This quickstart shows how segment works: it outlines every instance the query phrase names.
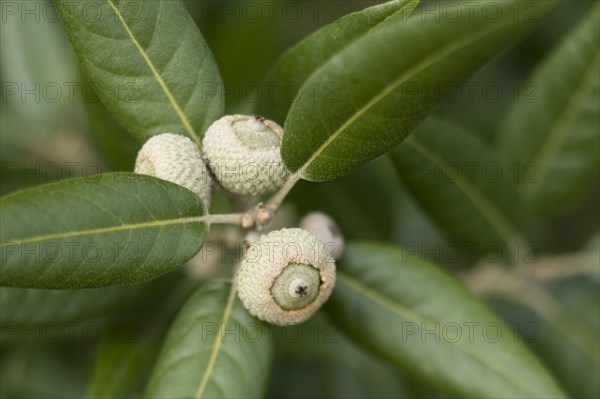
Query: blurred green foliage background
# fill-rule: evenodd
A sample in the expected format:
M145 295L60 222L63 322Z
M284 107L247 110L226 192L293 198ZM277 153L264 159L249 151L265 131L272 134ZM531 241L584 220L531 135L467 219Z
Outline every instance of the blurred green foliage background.
M131 170L140 145L115 120L97 99L79 69L76 58L51 3L47 1L3 1L0 34L0 78L2 86L0 116L0 194L5 195L24 188L72 177L114 170ZM227 113L252 113L266 70L286 48L320 27L350 12L374 5L377 1L254 1L263 10L274 10L254 18L239 18L239 11L247 1L193 1L184 1L214 53L225 84ZM356 238L396 243L419 242L433 246L450 240L402 185L389 182L399 181L390 159L384 155L337 181L318 184L301 181L292 193L289 214L293 216L317 209L330 213L339 224L348 240ZM437 114L471 130L492 146L497 142L496 132L514 99L515 90L527 90L527 77L534 66L579 19L589 11L592 1L567 1L532 34L501 55L471 78L470 82L499 84L504 94L496 101L490 102L476 90L473 99L463 95L459 101L442 104ZM383 362L345 340L336 355L321 359L326 348L297 357L293 345L283 345L276 360L269 394L275 397L303 397L286 388L292 379L302 387L302 381L320 376L317 392L302 392L315 397L337 395L343 392L356 396L396 396L401 389L408 396L443 396L395 372ZM80 368L77 364L92 364L95 349L84 342L66 345L3 345L0 350L3 366L0 375L3 396L22 397L47 396L80 397L86 388L80 381L92 374L91 368ZM600 187L597 180L578 200L560 215L534 233L541 253L562 253L581 249L598 242ZM373 375L378 377L376 391L363 391L361 378L373 385ZM469 263L445 263L452 270L468 269ZM493 306L504 309L511 305L499 302ZM276 366L283 362L288 366L285 370ZM293 3L285 15L286 3ZM344 358L335 360L340 352Z

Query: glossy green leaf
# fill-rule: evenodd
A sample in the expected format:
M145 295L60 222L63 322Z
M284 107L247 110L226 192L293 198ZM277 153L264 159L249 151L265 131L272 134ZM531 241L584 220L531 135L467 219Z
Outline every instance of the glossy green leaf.
M156 178L128 173L117 173L67 180L18 192L0 199L0 228L1 285L28 288L88 288L137 283L151 279L179 267L198 252L207 234L207 226L197 218L203 214L204 206L198 197L185 188Z
M159 133L170 132L191 136L199 145L205 129L223 113L223 100L221 79L212 55L200 32L182 3L177 0L143 1L94 0L83 2L73 2L66 0L56 0L57 9L70 40L90 80L90 96L96 89L101 99L131 133L142 142Z
M563 393L536 358L522 344L514 342L512 334L485 306L448 275L432 265L410 256L393 247L373 244L353 244L348 247L340 266L334 292L326 308L330 316L347 333L363 345L417 377L443 389L463 397L483 398L514 397L546 398L564 397Z
M525 201L536 215L547 216L560 211L598 179L600 136L600 125L598 115L600 104L600 11L597 5L589 11L589 15L541 64L529 79L536 85L538 96L533 99L522 96L509 114L500 136L500 147L520 173L519 179L521 192Z
M307 79L321 66L353 42L366 34L373 29L392 20L405 19L413 10L420 0L395 0L373 6L360 11L349 14L315 32L287 51L272 68L265 80L273 89L269 94L261 96L260 113L265 115L274 120L283 123L290 106L294 98L294 87L297 91ZM329 89L331 94L336 88L330 84ZM311 95L308 90L299 94Z
M526 16L513 11L522 1L484 2L475 4L475 11L469 11L467 3L459 5L463 16L471 16L452 20L443 15L443 7L436 7L433 13L422 13L405 21L399 19L371 32L350 45L327 62L306 81L302 89L316 87L320 96L325 95L327 86L335 85L335 95L327 100L315 101L314 96L300 96L292 105L285 123L285 131L282 147L282 157L287 167L307 180L320 181L333 179L386 152L402 141L441 100L443 91L459 85L525 31L534 27L534 22L553 7L555 1L537 1L535 13ZM482 10L491 3L498 9L499 17L492 21Z
M265 387L271 355L271 345L267 327L250 315L232 290L230 284L219 281L212 281L203 286L190 298L177 317L170 331L154 370L145 394L146 398L248 398L261 397Z
M600 345L597 338L600 333L598 294L599 289L598 282L579 277L554 282L552 287L546 291L556 310L549 318L513 299L497 296L491 297L488 301L491 305L515 331L515 337L529 345L548 366L572 396L578 398L596 398L600 396L600 388L597 377L600 373ZM573 298L580 298L573 307L568 302L573 302Z
M485 254L495 260L507 258L520 234L514 222L518 216L517 186L514 181L510 168L489 148L475 136L469 132L449 123L430 118L420 125L412 136L390 153L401 179L429 214L433 216L449 235L466 246L465 251L471 247L472 254L490 252Z

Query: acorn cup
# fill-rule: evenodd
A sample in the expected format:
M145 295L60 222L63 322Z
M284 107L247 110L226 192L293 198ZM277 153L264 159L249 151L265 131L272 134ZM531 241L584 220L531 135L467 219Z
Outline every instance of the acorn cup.
M307 231L297 228L291 228L270 232L251 245L242 261L236 277L239 297L251 314L264 321L278 325L288 325L300 323L311 317L329 297L335 284L335 263L332 257L325 251L323 242Z
M275 191L283 185L290 174L281 160L280 146L283 135L283 129L274 122L259 116L235 115L229 115L221 118L213 123L206 132L203 141L204 152L210 169L221 186L232 193L243 195L255 196Z
M304 216L299 223L299 227L312 233L324 243L326 249L334 259L338 259L341 257L344 247L344 240L341 231L334 220L326 214L322 212L311 212Z
M210 173L203 160L202 153L196 144L188 137L172 133L164 133L152 137L144 144L138 153L135 165L134 172L155 177L178 184L192 191L203 201L207 210L211 203L212 181Z

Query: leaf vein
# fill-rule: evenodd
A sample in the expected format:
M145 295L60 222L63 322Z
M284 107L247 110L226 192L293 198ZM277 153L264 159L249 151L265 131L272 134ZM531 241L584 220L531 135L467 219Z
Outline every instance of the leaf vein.
M197 145L201 146L201 142L199 136L193 128L187 116L180 107L163 78L158 71L150 58L135 37L129 26L124 19L118 8L114 5L113 0L106 0L115 13L140 54L150 69L153 75L168 99L173 108L187 131L194 140Z

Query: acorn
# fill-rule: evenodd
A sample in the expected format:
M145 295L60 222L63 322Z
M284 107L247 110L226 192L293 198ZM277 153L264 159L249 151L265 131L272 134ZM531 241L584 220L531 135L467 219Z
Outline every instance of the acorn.
M297 228L290 228L270 232L251 245L243 259L236 277L239 297L251 314L264 321L278 325L288 325L300 323L311 317L329 297L335 284L335 261L324 250L324 245L313 233Z
M153 176L183 186L196 194L203 202L206 208L210 207L212 184L210 173L203 160L202 153L196 144L188 137L172 133L164 133L152 137L143 145L138 154L135 165L135 173Z
M208 165L217 180L223 188L235 194L255 196L274 191L281 187L289 176L289 172L284 165L280 153L280 146L283 135L283 129L276 123L259 116L237 115L229 115L221 118L213 123L206 132L203 141L203 146Z
M344 239L338 226L332 218L323 212L311 212L304 216L299 223L299 227L312 233L320 239L324 243L325 248L332 257L336 259L340 259L344 246Z

